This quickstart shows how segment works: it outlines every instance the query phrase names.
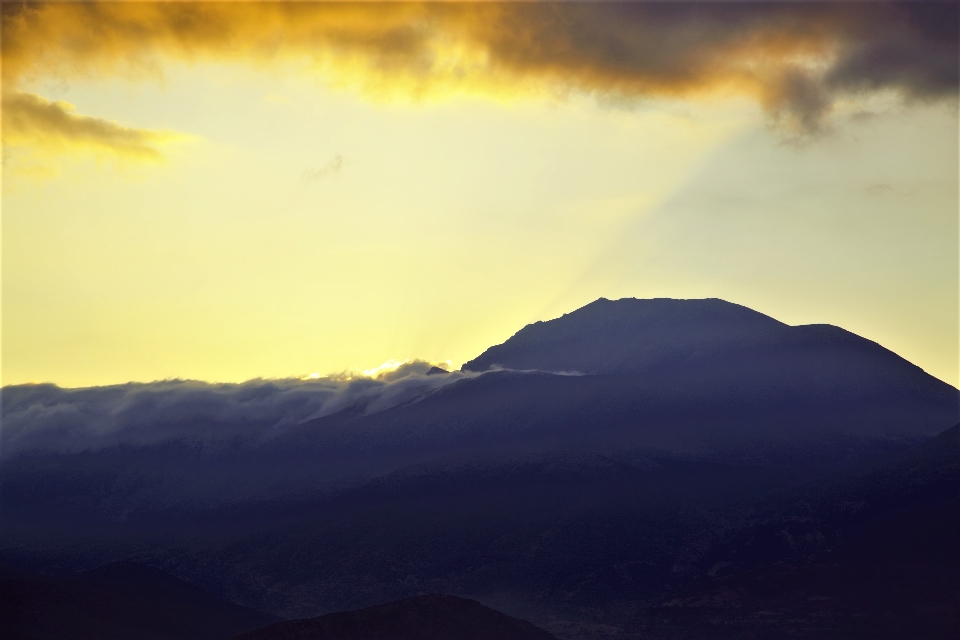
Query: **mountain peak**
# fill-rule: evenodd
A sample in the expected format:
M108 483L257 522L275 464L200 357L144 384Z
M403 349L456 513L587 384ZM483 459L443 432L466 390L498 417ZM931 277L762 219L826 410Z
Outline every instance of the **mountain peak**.
M719 299L626 298L615 300L600 298L582 307L553 320L537 322L526 326L503 344L492 347L462 367L469 371L483 371L498 366L506 368L577 372L595 374L641 372L682 359L700 350L736 342L746 337L778 330L788 326L749 308Z

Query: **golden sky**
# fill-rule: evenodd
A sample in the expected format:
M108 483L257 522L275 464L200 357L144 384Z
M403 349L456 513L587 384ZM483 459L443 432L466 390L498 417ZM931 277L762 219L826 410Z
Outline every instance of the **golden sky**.
M226 381L372 368L389 359L464 362L528 323L560 315L599 297L721 297L792 323L830 322L875 340L953 384L958 384L958 238L957 9L956 5L824 4L325 4L273 3L3 3L2 383L45 381L77 386L177 377Z

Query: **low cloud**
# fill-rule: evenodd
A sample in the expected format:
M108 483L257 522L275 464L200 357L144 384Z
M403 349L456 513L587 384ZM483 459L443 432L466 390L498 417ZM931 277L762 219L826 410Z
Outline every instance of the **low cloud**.
M343 159L342 155L338 154L328 162L319 168L305 171L302 177L303 182L307 184L316 182L328 176L339 173L343 165Z
M109 120L78 114L74 105L63 101L51 101L32 93L11 90L4 92L2 117L3 121L3 145L22 146L58 151L67 150L85 150L144 160L161 160L163 156L158 148L164 144L187 138L182 134L129 127Z
M423 361L411 361L379 371L375 377L346 373L334 376L273 380L253 380L236 385L177 380L72 389L45 384L7 386L2 389L2 457L7 458L26 453L73 453L122 445L147 445L182 439L212 443L229 442L252 445L268 440L303 422L351 408L370 413L386 409L472 375L459 372L427 375L434 364Z

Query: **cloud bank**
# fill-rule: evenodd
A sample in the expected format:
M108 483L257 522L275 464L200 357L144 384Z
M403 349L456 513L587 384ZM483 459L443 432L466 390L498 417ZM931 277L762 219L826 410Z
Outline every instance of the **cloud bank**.
M350 85L374 95L422 98L436 95L472 93L500 97L577 92L629 99L664 98L695 99L716 95L746 96L760 103L777 123L804 130L816 130L839 98L892 90L907 100L955 97L958 83L958 8L955 3L889 2L834 3L607 3L359 4L297 3L146 3L50 4L3 3L3 54L6 82L42 75L159 75L166 59L232 61L261 65L297 60L335 84Z
M72 389L49 384L7 386L2 389L2 457L8 458L27 453L73 453L121 445L147 445L182 439L212 443L256 444L268 440L297 424L351 407L372 413L394 406L470 375L457 372L427 375L433 364L415 360L372 377L337 376L305 379L253 380L236 385L177 380Z

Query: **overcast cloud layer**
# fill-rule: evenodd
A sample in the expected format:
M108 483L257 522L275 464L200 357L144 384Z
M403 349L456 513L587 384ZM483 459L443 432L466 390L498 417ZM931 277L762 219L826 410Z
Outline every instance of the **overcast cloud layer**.
M124 444L136 445L155 444L177 439L198 440L208 442L237 441L252 444L270 439L294 425L350 407L362 407L368 412L383 410L465 377L461 372L427 375L431 363L415 361L377 377L331 377L312 379L254 380L238 384L219 384L177 380L70 389L48 384L7 386L2 389L2 456L7 458L26 453L72 453Z

